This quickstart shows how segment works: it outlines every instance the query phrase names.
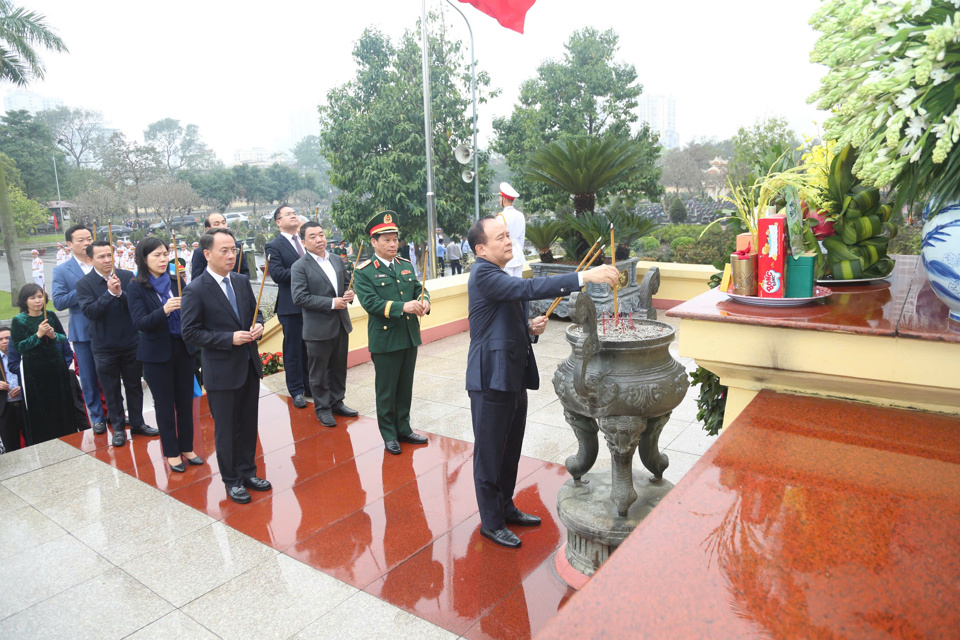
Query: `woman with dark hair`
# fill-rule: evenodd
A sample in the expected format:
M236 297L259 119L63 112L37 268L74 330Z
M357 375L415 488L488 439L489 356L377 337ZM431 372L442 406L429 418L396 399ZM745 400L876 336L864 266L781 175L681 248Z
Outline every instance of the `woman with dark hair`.
M170 260L168 246L159 238L147 237L138 244L135 254L137 274L130 284L126 293L133 324L140 333L137 357L143 364L143 374L152 392L163 453L173 471L182 473L186 470L184 459L191 465L201 465L204 461L193 452L194 431L193 426L194 349L186 345L181 337L179 290L184 286L181 278L180 288L167 271Z
M18 295L18 305L21 311L12 321L11 338L14 348L21 356L20 368L26 403L25 440L28 445L42 443L77 431L74 415L74 399L70 376L59 344L67 339L63 327L55 313L51 311L43 318L47 299L45 291L34 282L23 286Z

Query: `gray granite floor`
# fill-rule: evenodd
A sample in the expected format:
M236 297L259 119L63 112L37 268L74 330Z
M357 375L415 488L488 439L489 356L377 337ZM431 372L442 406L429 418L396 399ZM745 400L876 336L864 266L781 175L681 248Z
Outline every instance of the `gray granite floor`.
M264 639L455 638L453 634L343 583L246 536L62 442L55 441L0 456L0 628L0 639L96 639L131 638ZM463 382L469 335L459 334L420 348L412 419L416 429L473 441L469 405ZM523 449L524 455L560 463L577 448L548 380L555 366L568 352L562 333L568 323L552 322L536 349L544 387L530 394L529 419ZM671 462L665 476L676 483L712 443L696 419L695 395L691 392L675 412L660 441ZM375 416L374 373L370 363L349 370L347 404L367 415ZM263 384L280 392L283 374L266 379ZM609 466L609 456L602 447L598 467Z

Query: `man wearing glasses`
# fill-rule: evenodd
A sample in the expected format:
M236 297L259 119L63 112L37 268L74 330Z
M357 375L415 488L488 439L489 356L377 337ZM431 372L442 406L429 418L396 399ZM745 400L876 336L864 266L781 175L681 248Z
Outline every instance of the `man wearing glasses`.
M273 214L279 232L265 247L269 265L269 274L278 287L275 311L283 330L283 341L282 348L286 386L296 408L307 408L306 396L311 396L309 381L308 361L303 336L303 321L301 309L294 304L291 289L291 267L306 253L298 233L301 222L297 212L291 207L285 204L278 207Z

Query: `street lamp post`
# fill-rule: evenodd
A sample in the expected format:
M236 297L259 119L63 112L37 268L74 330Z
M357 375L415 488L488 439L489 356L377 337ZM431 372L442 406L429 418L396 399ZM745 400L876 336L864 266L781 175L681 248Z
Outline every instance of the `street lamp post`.
M472 104L473 128L473 149L474 171L475 211L475 221L479 220L480 214L479 183L478 154L477 139L477 108L476 85L476 72L475 59L474 38L470 24L466 16L451 0L446 1L462 16L466 23L470 37L471 53L471 82Z
M57 191L58 201L59 217L59 221L62 222L63 220L62 207L62 200L60 191L56 159L56 155L53 153L53 163L55 175L55 179Z
M426 201L428 232L426 237L425 274L429 279L436 279L436 241L430 242L435 237L436 221L435 199L433 173L433 138L431 110L431 96L429 66L429 44L428 21L426 6L426 0L422 0L422 60L426 163L426 170L427 186Z

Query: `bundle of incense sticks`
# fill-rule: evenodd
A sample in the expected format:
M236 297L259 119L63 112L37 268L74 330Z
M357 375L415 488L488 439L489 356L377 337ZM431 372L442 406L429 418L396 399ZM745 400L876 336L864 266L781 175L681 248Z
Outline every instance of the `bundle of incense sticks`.
M587 254L578 266L575 272L579 272L584 269L585 266L591 264L594 258L602 253L605 247L605 245L598 247L600 241L600 237L597 240L587 253ZM562 296L555 299L544 315L549 318L559 304L563 300L563 296Z

